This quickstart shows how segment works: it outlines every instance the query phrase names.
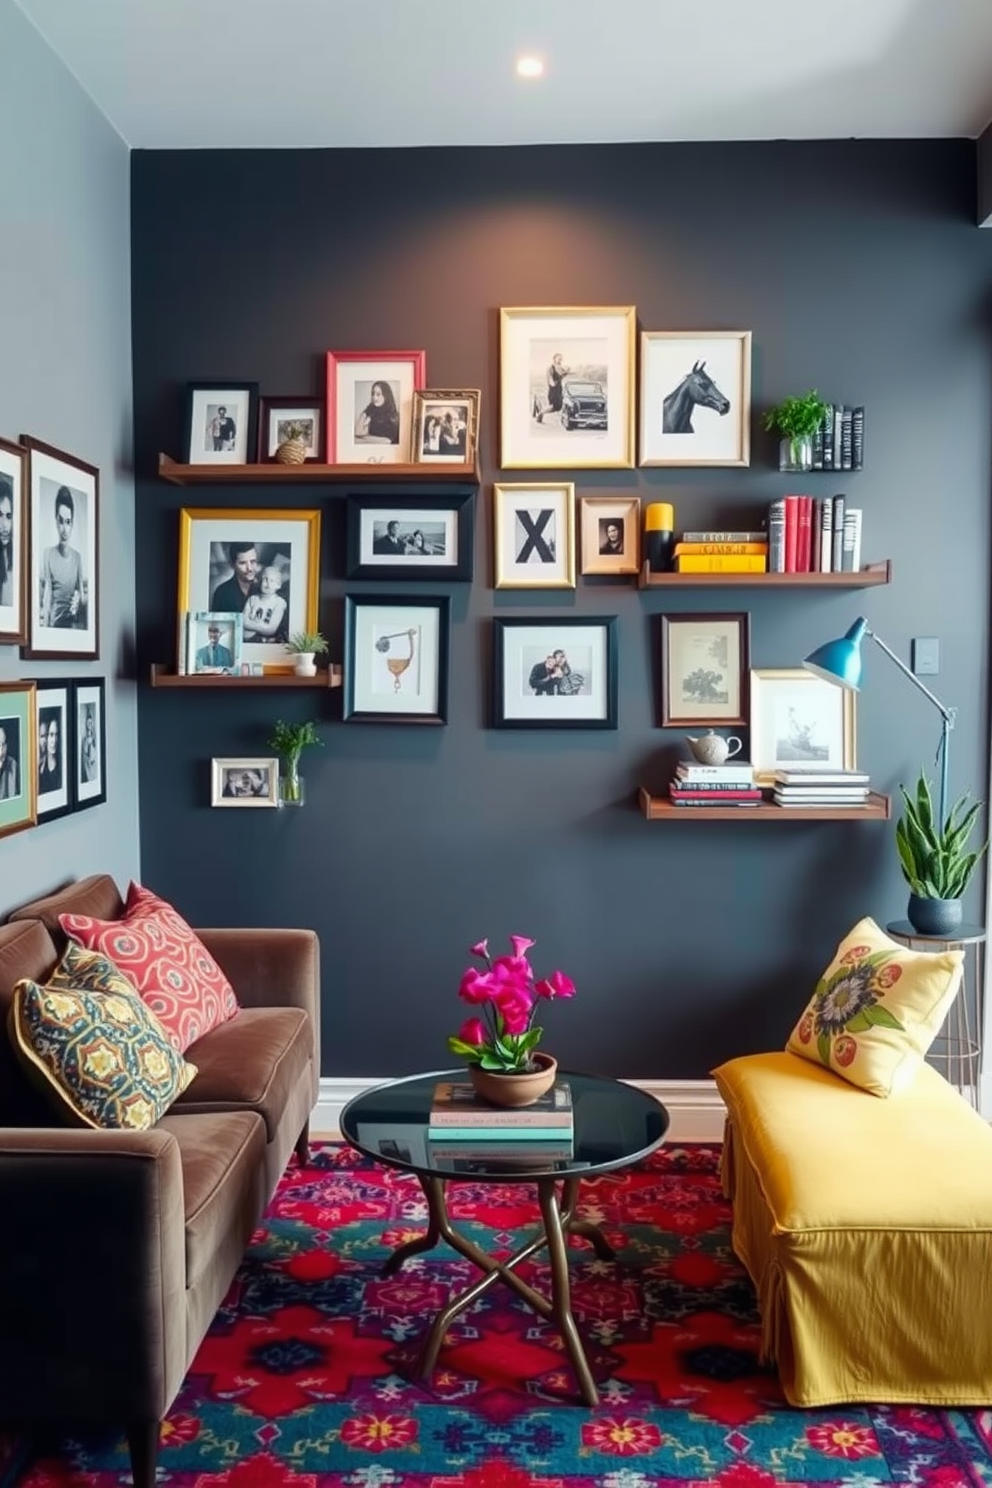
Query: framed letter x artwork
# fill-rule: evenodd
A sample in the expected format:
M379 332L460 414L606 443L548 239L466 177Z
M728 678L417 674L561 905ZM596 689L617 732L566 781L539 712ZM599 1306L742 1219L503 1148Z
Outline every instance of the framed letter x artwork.
M495 588L542 589L575 589L574 485L570 483L495 484L493 488Z

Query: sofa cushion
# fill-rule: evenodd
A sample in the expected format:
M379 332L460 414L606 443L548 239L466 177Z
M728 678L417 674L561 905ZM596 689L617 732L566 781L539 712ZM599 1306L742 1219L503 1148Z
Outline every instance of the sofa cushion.
M110 922L86 915L65 912L58 917L61 927L72 939L107 956L128 978L164 1026L175 1048L183 1053L195 1040L235 1015L239 1007L230 983L190 926L172 906L151 891L133 882L129 887L124 917Z
M870 917L865 917L845 936L788 1039L787 1050L827 1069L876 1096L886 1097L908 1086L942 1024L961 983L964 951L919 952L911 950L887 936Z
M22 905L8 915L9 921L40 920L54 942L57 956L64 948L67 938L59 923L59 916L65 913L75 913L109 921L119 919L124 914L124 904L114 879L109 874L95 874L67 885L54 893Z
M163 1028L123 975L104 956L70 944L45 984L24 977L15 987L9 1015L9 1031L18 1055L35 1077L45 1082L63 1116L73 1124L146 1131L193 1080L197 1069L174 1050Z
M201 1037L187 1052L199 1071L196 1082L176 1102L175 1113L186 1111L209 1112L249 1108L261 1114L270 1141L297 1084L308 1080L310 1063L314 1056L312 1022L304 1011L294 1008L242 1008L233 1020Z

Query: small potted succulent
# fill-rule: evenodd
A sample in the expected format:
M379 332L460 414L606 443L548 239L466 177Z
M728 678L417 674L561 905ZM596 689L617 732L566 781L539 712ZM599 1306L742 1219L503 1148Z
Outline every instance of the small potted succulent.
M280 805L302 806L305 799L304 783L299 772L300 755L305 747L323 744L317 733L317 723L311 720L300 723L288 723L279 718L267 745L282 758L284 768L280 770L279 789Z
M328 652L328 643L320 632L301 631L294 634L286 643L286 648L294 657L294 670L298 676L314 676L316 672L315 655Z
M828 406L814 388L801 395L787 397L764 415L764 428L780 433L779 469L785 471L804 471L812 468L812 445L814 436L823 423Z

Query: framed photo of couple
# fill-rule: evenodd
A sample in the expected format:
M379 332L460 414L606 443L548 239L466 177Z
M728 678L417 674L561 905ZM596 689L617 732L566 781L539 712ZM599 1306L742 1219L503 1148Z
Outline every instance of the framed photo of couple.
M475 389L441 390L417 390L414 395L414 421L413 462L426 464L473 463L476 459L481 392Z
M570 617L553 619L495 619L494 623L493 690L493 723L496 728L616 729L618 712L617 617Z
M278 807L279 760L275 757L265 758L227 758L212 758L211 765L211 807Z
M419 497L410 502L387 498L348 497L347 505L346 570L348 578L376 578L413 580L443 578L459 581L471 581L473 570L474 537L474 493Z

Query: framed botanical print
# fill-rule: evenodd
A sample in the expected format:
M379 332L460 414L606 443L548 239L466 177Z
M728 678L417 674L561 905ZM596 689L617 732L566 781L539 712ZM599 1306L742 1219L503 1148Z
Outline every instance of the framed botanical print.
M494 549L494 582L496 588L541 589L575 589L574 484L567 482L540 483L495 484L493 489Z
M750 461L751 331L689 332L647 331L641 333L639 465L644 466L748 466Z
M558 469L631 468L634 463L635 307L612 307L509 307L500 310L500 463L503 468L549 468Z
M74 784L73 789L74 807L77 811L106 802L107 795L105 679L100 679L74 682L73 702L72 757L74 761Z
M326 357L327 464L370 463L388 464L411 463L414 391L423 388L426 378L426 353L419 351L328 351Z
M617 729L617 617L568 617L551 619L494 619L493 683L494 687L493 721L495 728L526 728Z
M72 697L73 682L44 679L36 681L36 733L38 744L37 767L37 823L65 815L72 811L74 802L72 787L72 728L73 720Z
M30 583L28 640L22 654L33 659L63 658L77 660L96 659L99 653L98 527L99 469L29 436L22 436L22 444L27 448L30 501Z
M258 397L258 383L227 380L188 383L186 393L184 451L186 462L192 464L218 465L247 463L255 456L257 439L256 432Z
M211 807L278 807L279 760L275 757L267 758L214 758L211 762Z
M22 644L26 639L27 593L27 454L22 446L0 439L0 643Z
M258 427L258 463L280 462L276 452L289 443L297 446L291 457L280 461L289 464L324 461L325 443L323 435L324 410L320 402L301 397L264 396L260 397Z
M0 838L34 825L36 821L38 748L36 732L35 682L31 681L0 682Z
M445 724L447 720L449 597L422 598L345 595L344 721L358 722L417 723Z
M747 724L749 700L749 613L719 613L703 614L661 614L661 661L662 693L661 726Z
M347 503L346 571L349 578L472 580L474 541L474 492L456 495L419 496L412 501L383 497L350 496Z
M856 694L852 689L837 687L803 668L785 669L751 669L751 764L757 781L768 784L777 769L856 769Z
M584 575L637 575L640 569L640 502L638 497L581 497L580 502L581 570Z
M475 389L441 390L417 390L414 395L414 417L413 462L426 464L473 463L476 459L481 392Z
M241 664L261 663L266 672L291 672L295 667L284 646L292 634L317 631L321 515L319 510L233 509L182 509L180 515L178 613L206 612L241 615L242 625Z

